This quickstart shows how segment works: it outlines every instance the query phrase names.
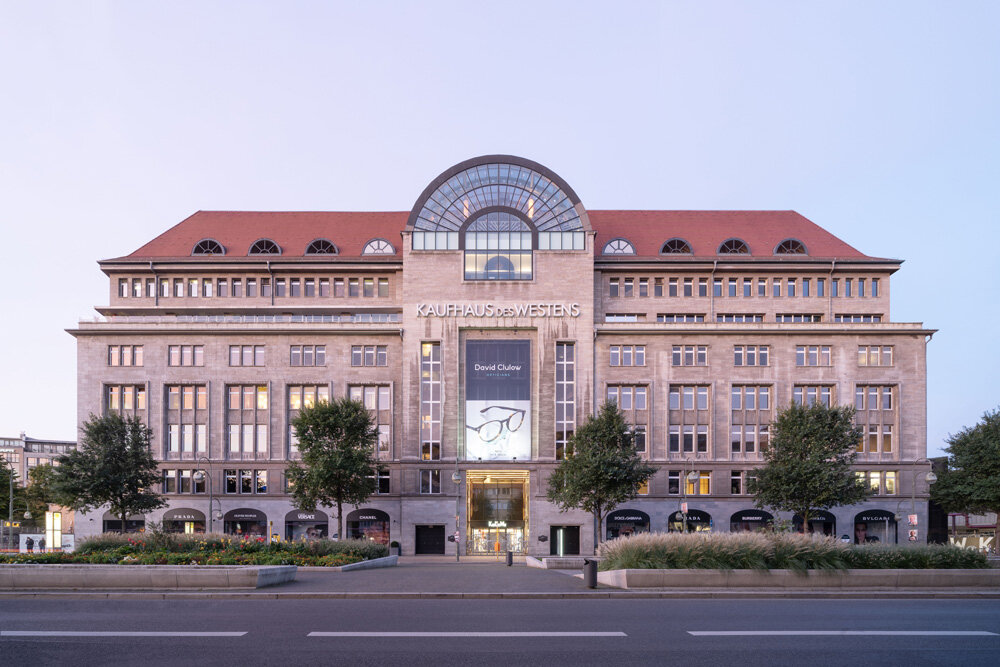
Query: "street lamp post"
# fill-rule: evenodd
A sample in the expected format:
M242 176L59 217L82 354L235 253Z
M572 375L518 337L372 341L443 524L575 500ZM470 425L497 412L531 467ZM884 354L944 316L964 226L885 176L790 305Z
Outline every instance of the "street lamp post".
M208 533L210 534L214 532L214 518L222 519L221 504L219 500L219 509L216 516L214 507L215 497L214 499L213 480L210 469L211 462L205 455L198 458L199 463L203 461L207 464L205 469L196 471L193 476L196 481L202 481L207 477L209 494Z
M919 470L914 470L912 474L911 495L911 514L916 514L915 503L915 499L918 476L920 472ZM930 485L937 481L937 475L931 470L927 472L923 476L928 485L928 493L930 489ZM930 461L926 459L921 459L914 462L915 464L923 462L930 463Z
M455 523L456 527L455 537L456 549L456 562L460 562L460 517L461 501L462 497L461 488L462 475L458 468L458 461L456 456L456 466L455 470L452 474L452 481L457 485L456 492Z

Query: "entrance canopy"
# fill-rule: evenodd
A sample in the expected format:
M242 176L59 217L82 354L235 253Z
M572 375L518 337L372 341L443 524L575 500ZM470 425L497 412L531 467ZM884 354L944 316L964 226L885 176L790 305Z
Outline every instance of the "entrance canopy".
M688 522L698 522L711 523L711 515L705 511L694 509L690 509L687 513L687 518ZM668 520L670 522L679 522L683 521L682 513L680 511L676 511L671 514Z
M170 509L163 516L162 521L199 522L205 522L205 514L198 510L186 508Z
M753 509L755 510L742 510L735 513L731 516L731 522L764 523L773 522L774 518L769 512Z
M855 523L870 522L883 522L896 523L895 513L884 510L874 509L876 510L868 510L858 513L855 517Z
M329 519L326 513L320 510L309 511L301 510L292 510L285 515L285 523L293 522L306 523L327 523Z
M386 512L376 509L369 508L365 509L358 509L351 512L346 516L346 521L350 522L355 521L359 522L364 521L371 521L390 522L390 517Z
M606 520L608 524L615 523L623 523L644 524L649 525L650 519L649 515L641 511L629 509L617 510L608 515Z
M254 509L246 508L232 509L224 515L224 521L229 522L243 522L266 523L267 518L264 513Z

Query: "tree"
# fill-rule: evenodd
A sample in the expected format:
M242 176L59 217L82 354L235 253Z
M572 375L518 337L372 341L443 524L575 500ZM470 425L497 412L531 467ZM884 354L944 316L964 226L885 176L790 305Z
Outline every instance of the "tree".
M601 526L604 515L621 503L635 497L641 485L645 484L655 472L655 468L646 464L635 451L632 431L615 402L605 402L596 416L591 416L580 426L571 439L572 454L563 459L549 478L547 499L559 506L562 513L571 509L581 509L593 515L595 553L600 540Z
M984 513L995 512L1000 523L1000 409L985 412L982 420L972 427L967 427L947 439L948 445L944 450L948 453L947 468L941 471L936 482L931 488L932 498L947 511L956 512Z
M377 490L377 474L384 470L374 456L378 433L371 415L363 403L346 397L329 402L319 402L312 406L303 408L292 422L298 442L302 466L294 461L287 469L286 474L292 486L291 491L297 507L312 512L318 504L337 507L337 536L343 536L342 509L344 504L357 505L364 502Z
M29 509L33 517L32 521L37 525L43 525L45 514L49 509L49 504L59 504L55 492L55 467L50 464L43 464L31 468L28 473L28 484L25 490L25 498Z
M802 519L803 532L808 531L810 514L815 510L853 504L864 500L869 492L863 481L858 479L851 468L863 431L854 424L854 407L829 407L816 403L809 407L793 404L778 414L771 428L771 442L762 449L764 465L756 470L748 485L749 492L755 496L755 505L762 510L766 507L797 513Z
M110 512L121 519L121 533L125 531L127 516L134 514L143 514L166 505L166 501L152 489L161 477L150 449L151 430L137 417L126 417L113 413L100 417L93 415L82 426L82 438L78 449L59 458L60 465L54 470L52 488L58 503L79 511L89 511L105 505L110 505Z

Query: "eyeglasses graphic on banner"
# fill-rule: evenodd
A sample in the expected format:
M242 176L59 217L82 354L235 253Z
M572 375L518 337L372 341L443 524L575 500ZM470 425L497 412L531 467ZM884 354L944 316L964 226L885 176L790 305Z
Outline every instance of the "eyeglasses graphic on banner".
M488 406L479 411L485 416L489 416L502 413L494 413L487 415L485 413L492 410L501 410L509 412L505 418L498 418L489 420L477 426L467 424L467 429L475 431L482 442L491 443L506 433L515 433L523 424L526 411L522 409L503 406Z

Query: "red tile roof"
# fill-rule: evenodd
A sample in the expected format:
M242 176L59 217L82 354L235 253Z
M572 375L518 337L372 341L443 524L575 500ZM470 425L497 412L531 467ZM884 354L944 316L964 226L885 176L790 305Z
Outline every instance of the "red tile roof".
M658 256L665 241L672 238L681 238L689 243L694 257L717 257L720 244L731 238L739 238L748 244L752 256L773 256L776 245L789 238L797 239L804 244L810 257L833 258L867 258L867 256L794 211L588 211L592 227L597 231L595 254L600 255L606 243L615 238L625 238L633 244L637 256Z
M207 238L215 239L225 247L227 257L246 257L251 245L258 239L269 238L281 247L283 257L302 257L309 243L318 238L330 239L338 248L341 256L359 257L367 241L381 237L393 245L399 258L401 249L400 232L405 228L408 212L271 212L199 211L122 259L187 258L197 242ZM599 255L607 241L620 237L632 242L638 257L656 257L666 239L678 237L689 242L695 257L716 257L719 245L729 238L740 238L748 244L752 256L771 257L776 246L785 239L796 238L805 245L811 258L871 259L796 212L792 211L611 211L590 210L591 227L597 232L595 254Z

